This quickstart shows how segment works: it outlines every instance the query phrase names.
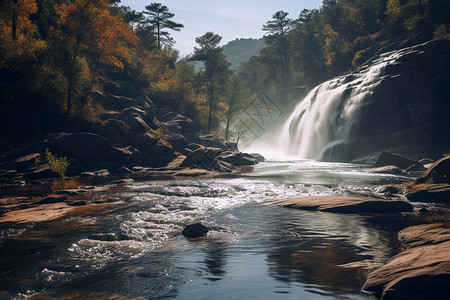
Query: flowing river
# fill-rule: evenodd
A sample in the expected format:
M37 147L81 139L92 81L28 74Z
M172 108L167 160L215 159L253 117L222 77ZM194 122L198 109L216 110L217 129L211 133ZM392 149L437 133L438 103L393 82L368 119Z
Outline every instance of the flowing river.
M274 200L307 195L359 195L381 197L376 191L378 185L404 183L409 178L366 173L362 165L328 163L305 160L267 161L256 166L253 172L239 174L233 177L208 179L189 178L178 180L135 182L95 197L112 199L117 203L100 212L73 215L47 222L0 228L0 299L58 299L62 298L95 299L172 299L373 299L360 291L369 271L385 263L395 253L394 232L404 226L406 215L384 216L386 223L381 217L311 212L281 208L264 204ZM214 229L204 238L188 240L179 234L184 225L195 220Z

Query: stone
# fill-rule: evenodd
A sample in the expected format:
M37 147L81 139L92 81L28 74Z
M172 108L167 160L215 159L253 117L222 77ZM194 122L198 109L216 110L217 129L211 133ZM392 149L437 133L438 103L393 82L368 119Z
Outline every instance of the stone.
M448 295L450 291L450 229L442 224L429 224L409 227L399 232L398 237L404 246L404 250L390 259L388 263L382 267L370 273L362 289L382 299L448 299Z
M404 170L408 168L413 165L416 165L416 168L422 165L420 163L405 156L398 154L385 151L384 150L379 156L376 162L372 167L375 168L389 166L395 166L399 168Z
M396 166L392 165L387 165L389 166L378 167L369 169L369 172L374 173L386 174L395 175L406 175L406 174L403 170Z
M124 166L119 167L118 169L116 169L115 173L120 174L131 174L134 172L132 171L128 168Z
M136 137L134 141L134 144L143 151L145 152L145 149L151 147L157 143L159 139L159 138L152 130L151 132L147 132L143 134Z
M70 206L82 206L87 205L87 202L83 200L79 200L77 201L73 201L66 203Z
M28 170L39 165L40 160L41 156L39 153L32 153L34 154L29 154L21 157L13 161L11 169L14 169L19 171L20 172Z
M407 199L413 202L417 202L440 203L450 203L450 184L428 184L415 189L409 191L406 195Z
M223 150L219 148L211 147L203 147L197 149L186 157L180 166L181 167L188 167L197 166L203 169L212 169L217 163L216 158L221 154Z
M237 151L224 151L217 157L219 160L227 162L235 166L239 166L254 165L258 163L258 161L250 155Z
M147 166L154 167L160 167L167 166L167 164L173 160L176 156L173 149L170 144L163 140L158 140L157 143L145 149L141 149L143 153L143 161Z
M64 195L50 195L44 198L37 202L35 203L38 204L50 204L54 203L63 202L67 199L67 195L63 194Z
M403 192L400 189L394 186L383 186L375 190L379 193L382 193L397 194L401 194Z
M105 156L107 160L111 160L115 162L125 162L138 159L141 157L141 152L132 146L123 147L117 146L111 146L111 148L106 152Z
M172 134L172 135L164 139L173 147L173 149L176 151L184 152L183 151L187 146L188 145L187 141L183 135L179 134Z
M283 207L304 210L329 212L340 213L394 213L410 211L414 208L412 205L405 201L380 199L337 196L311 196L309 197L301 197L281 200L270 203L272 205L282 206Z
M208 232L209 231L207 227L200 223L192 223L186 225L181 234L187 238L194 238L206 236Z
M165 115L160 118L160 119L168 130L173 133L180 133L182 134L194 131L195 128L194 123L191 119L182 115L176 113L170 112Z
M258 153L252 153L248 154L250 155L254 158L259 162L265 162L265 160L264 156Z
M48 178L54 178L59 176L59 174L55 172L53 172L48 164L44 164L37 167L36 170L26 173L22 174L25 179L29 179Z
M79 133L61 133L53 137L52 147L50 149L56 148L59 152L77 158L83 158L95 156L101 156L109 149L110 145L110 141L102 136L93 133L85 132L81 132Z
M423 183L430 181L434 183L450 183L450 155L442 158L438 160L429 167L425 172L418 176L415 182L416 184Z

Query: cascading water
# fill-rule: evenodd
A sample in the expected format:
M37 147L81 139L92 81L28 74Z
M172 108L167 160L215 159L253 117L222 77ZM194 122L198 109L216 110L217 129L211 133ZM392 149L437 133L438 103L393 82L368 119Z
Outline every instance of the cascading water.
M384 53L371 62L370 66L366 65L360 68L354 73L334 78L321 84L308 93L306 97L298 104L279 131L269 137L265 136L246 147L245 151L260 152L271 157L291 157L307 159L321 159L324 151L331 146L341 143L349 139L353 122L358 118L358 111L365 98L372 93L373 89L383 80L382 71L389 64L394 64L397 58L404 54L403 50Z

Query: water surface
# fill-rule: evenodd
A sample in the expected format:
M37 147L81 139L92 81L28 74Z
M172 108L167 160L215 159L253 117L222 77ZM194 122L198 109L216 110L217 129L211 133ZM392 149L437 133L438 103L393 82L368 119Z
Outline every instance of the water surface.
M369 174L364 171L365 166L292 160L266 162L256 166L254 171L229 178L203 179L194 178L166 181L136 182L128 185L126 189L97 195L118 200L118 204L109 207L100 213L70 216L49 222L1 228L0 248L0 298L83 298L196 299L373 299L360 291L368 272L386 262L394 253L393 234L402 224L403 215L392 217L399 222L391 225L373 221L373 216L348 215L294 210L264 205L268 202L291 197L317 195L357 195L383 197L375 192L378 184L399 184L410 179L402 177ZM179 234L185 224L196 221L201 222L214 229L204 238L188 240Z

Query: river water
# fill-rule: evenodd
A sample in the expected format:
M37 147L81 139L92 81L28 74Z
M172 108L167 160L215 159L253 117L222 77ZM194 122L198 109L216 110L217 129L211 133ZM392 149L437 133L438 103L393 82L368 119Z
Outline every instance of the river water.
M230 177L209 179L187 178L180 180L137 182L95 197L116 200L115 204L99 212L69 216L48 222L1 228L0 243L0 299L72 299L337 299L373 299L360 291L369 271L383 264L395 253L394 232L403 226L403 215L385 216L389 222L380 221L382 217L311 212L287 209L263 204L276 200L299 196L322 195L359 195L381 197L376 191L378 185L404 183L408 178L367 173L362 165L317 162L308 160L287 160L262 162L253 171ZM188 240L179 235L184 225L195 220L214 229L204 238Z

